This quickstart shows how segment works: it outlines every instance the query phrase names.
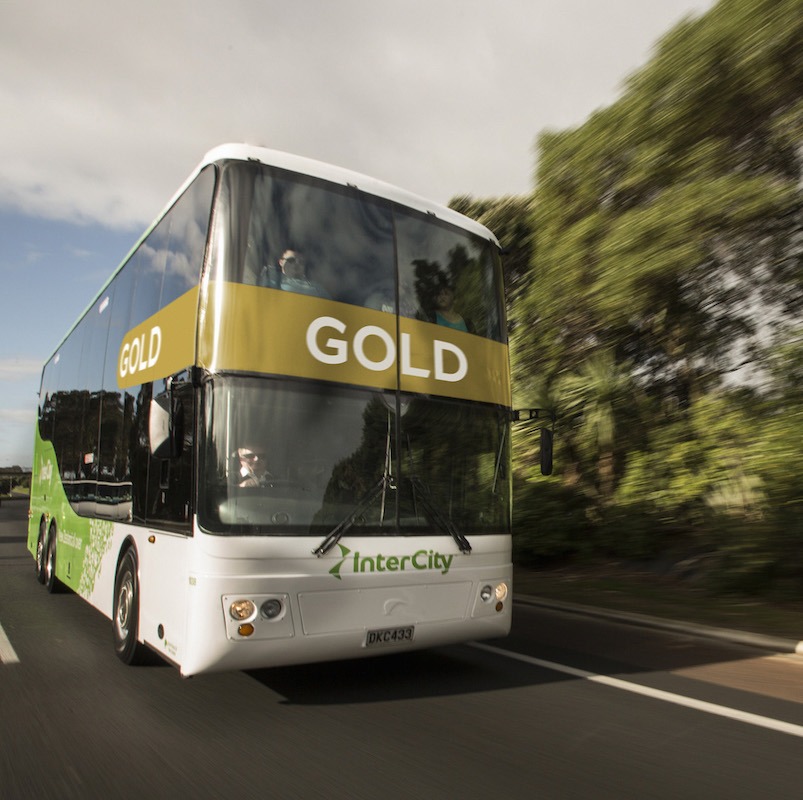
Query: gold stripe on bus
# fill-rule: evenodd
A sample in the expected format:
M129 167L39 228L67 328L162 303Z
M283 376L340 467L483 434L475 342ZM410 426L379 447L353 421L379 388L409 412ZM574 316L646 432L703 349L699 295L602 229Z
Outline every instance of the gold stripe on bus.
M239 371L293 376L384 389L396 389L398 372L401 390L471 400L511 405L509 376L507 345L419 320L400 317L398 341L394 314L290 292L240 284L211 282L200 315L198 366L215 371Z
M117 355L117 386L123 389L169 376L193 364L195 357L195 340L198 290L196 286L127 333L124 337Z

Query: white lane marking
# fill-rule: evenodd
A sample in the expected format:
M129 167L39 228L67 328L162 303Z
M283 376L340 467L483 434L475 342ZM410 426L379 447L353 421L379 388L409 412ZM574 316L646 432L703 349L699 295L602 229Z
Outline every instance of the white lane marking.
M803 726L790 723L691 698L604 675L597 674L565 665L520 654L484 644L473 642L471 646L495 654L604 685L677 705L720 716L783 733L803 738Z
M6 664L19 663L19 659L4 631L0 623L0 663Z

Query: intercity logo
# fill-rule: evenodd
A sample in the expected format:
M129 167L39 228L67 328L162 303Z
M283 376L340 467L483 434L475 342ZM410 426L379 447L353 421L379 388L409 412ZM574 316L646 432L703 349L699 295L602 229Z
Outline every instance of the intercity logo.
M379 554L368 556L364 556L358 551L353 552L342 544L338 544L341 551L341 560L330 569L329 573L341 581L341 569L346 565L350 565L352 573L400 572L410 570L438 570L444 575L448 573L454 556L440 553L436 551L421 549L410 555L396 556L386 556Z

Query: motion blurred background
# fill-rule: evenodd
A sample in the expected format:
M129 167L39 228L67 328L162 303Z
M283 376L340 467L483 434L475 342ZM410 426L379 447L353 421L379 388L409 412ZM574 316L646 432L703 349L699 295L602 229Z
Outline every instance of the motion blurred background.
M149 1L123 18L94 0L63 8L37 2L0 4L1 95L11 111L4 132L8 153L0 171L0 270L4 283L0 314L0 466L29 466L39 369L68 327L207 146L258 131L266 144L361 170L443 201L466 174L475 192L530 190L504 196L461 195L450 204L494 229L508 253L505 258L516 407L543 407L555 412L555 472L547 479L538 472L537 430L519 425L515 439L514 538L517 564L534 567L601 562L660 565L711 592L749 592L787 601L803 598L803 316L803 0L721 0L715 4L675 3L552 4L539 2L388 4L238 4L227 14L212 0L167 6ZM633 52L637 31L692 9L699 11L669 29L615 99L590 116L567 112L612 56L603 43ZM24 490L24 470L10 471L0 491ZM544 107L558 128L575 118L586 122L540 133ZM515 165L519 151L536 166L534 177ZM426 7L427 26L411 12Z
M722 0L706 14L679 24L662 39L652 59L630 79L621 98L574 129L542 133L538 140L536 188L532 195L489 199L458 197L452 205L488 224L510 251L506 259L516 406L550 408L556 413L555 471L550 479L538 474L537 436L521 428L516 439L515 543L518 563L532 566L606 558L665 563L685 578L700 578L709 590L767 593L780 600L803 597L803 318L803 211L803 4L798 0Z

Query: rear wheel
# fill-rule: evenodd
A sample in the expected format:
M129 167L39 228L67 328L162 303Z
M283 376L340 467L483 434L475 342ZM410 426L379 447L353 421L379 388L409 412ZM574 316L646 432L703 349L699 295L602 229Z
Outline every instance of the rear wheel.
M61 588L61 583L56 576L57 536L57 530L55 522L51 524L49 534L47 538L47 543L45 556L44 571L45 578L44 583L49 593L58 593Z
M115 652L124 663L131 665L146 663L147 649L137 641L139 614L139 592L137 559L135 550L131 548L125 552L118 569L115 585L113 623Z
M45 559L46 537L47 528L45 519L43 518L40 523L35 559L35 573L37 581L41 584L44 584L46 579L45 570Z

